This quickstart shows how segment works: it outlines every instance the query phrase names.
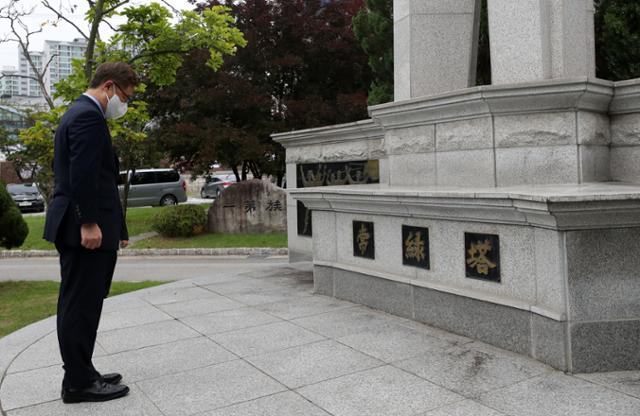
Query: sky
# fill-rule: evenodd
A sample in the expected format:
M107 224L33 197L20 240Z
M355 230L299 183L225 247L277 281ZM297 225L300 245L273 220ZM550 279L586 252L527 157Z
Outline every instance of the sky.
M18 4L24 10L28 11L35 8L30 17L24 19L31 32L44 24L42 33L31 36L31 50L42 51L45 40L56 40L69 41L81 36L76 29L62 20L56 27L50 23L56 21L55 14L43 6L40 0L19 0ZM50 4L58 9L59 4L66 10L64 15L88 33L88 26L84 19L84 14L88 8L87 0L49 0ZM16 42L0 43L0 69L6 66L18 67L18 48ZM178 10L195 8L186 0L164 0ZM5 39L10 32L9 22L4 19L0 19L0 39ZM101 30L102 38L107 38L113 33L105 24ZM152 3L152 0L131 0L130 3L134 5ZM123 23L123 20L113 19L111 23L115 26L119 23ZM0 7L4 7L8 0L0 0ZM77 6L73 13L70 10L73 5Z

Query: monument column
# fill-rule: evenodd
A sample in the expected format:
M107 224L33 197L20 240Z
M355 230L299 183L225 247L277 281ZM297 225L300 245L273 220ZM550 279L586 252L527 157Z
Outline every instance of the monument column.
M475 84L475 69L477 42L477 5L480 0L394 0L394 53L395 75L395 101L399 101L466 88Z
M493 84L505 84L586 76L595 76L594 10L593 0L488 0L490 39Z

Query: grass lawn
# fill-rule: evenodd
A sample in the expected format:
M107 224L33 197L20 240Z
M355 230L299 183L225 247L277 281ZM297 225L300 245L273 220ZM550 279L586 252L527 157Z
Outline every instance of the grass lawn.
M31 323L44 319L55 314L59 287L59 283L54 281L10 281L8 282L0 282L0 338ZM144 281L142 282L113 282L110 294L112 296L162 284L168 282L158 282Z
M135 236L144 233L152 231L151 226L151 219L164 208L156 207L142 207L138 208L130 208L127 213L127 223L130 236ZM21 247L15 248L21 250L51 250L55 249L54 245L42 239L44 227L45 216L28 216L24 218L28 225L29 229L29 233L24 243ZM202 204L201 207L205 210L209 209L210 204Z
M265 247L276 248L287 247L287 234L204 234L198 236L187 238L173 238L155 237L139 241L131 246L133 249L150 248L168 249L171 248L219 248L242 247Z

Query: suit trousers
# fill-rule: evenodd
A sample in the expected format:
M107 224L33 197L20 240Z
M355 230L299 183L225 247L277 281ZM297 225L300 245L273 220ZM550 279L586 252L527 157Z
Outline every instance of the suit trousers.
M104 298L108 295L117 259L117 250L89 250L82 247L69 246L61 243L55 243L60 256L61 280L57 310L57 333L61 355L65 372L63 386L67 388L80 389L87 387L101 376L94 367L92 361L98 327L102 310Z

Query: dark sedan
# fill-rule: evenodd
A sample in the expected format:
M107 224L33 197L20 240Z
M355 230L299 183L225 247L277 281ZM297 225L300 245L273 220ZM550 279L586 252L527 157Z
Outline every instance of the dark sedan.
M11 184L7 185L7 189L11 197L19 208L21 212L41 212L45 210L44 198L43 198L38 189L34 184L26 183L28 184Z

